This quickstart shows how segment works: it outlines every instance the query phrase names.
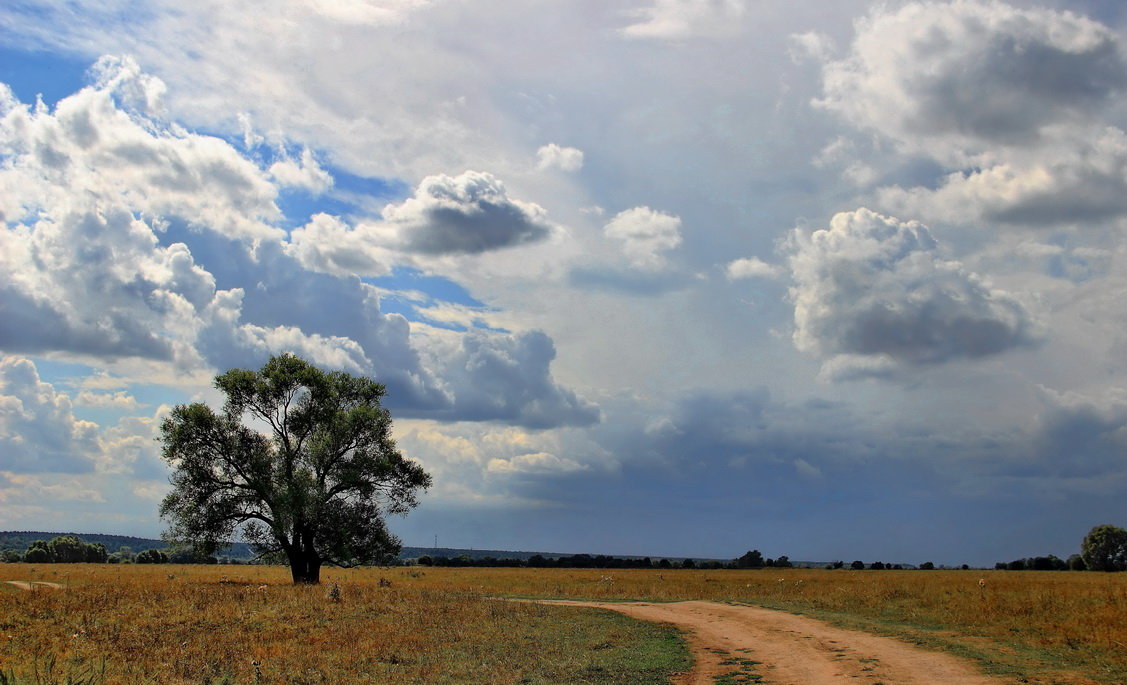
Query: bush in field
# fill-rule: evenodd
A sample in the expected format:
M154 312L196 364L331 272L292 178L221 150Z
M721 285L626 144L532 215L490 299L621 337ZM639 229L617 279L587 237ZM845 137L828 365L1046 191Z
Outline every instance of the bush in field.
M1073 554L1068 558L1067 562L1069 570L1078 571L1083 571L1088 569L1082 557L1078 554Z
M1096 571L1122 571L1127 570L1127 530L1111 525L1104 524L1093 528L1084 539L1082 544L1081 555L1088 569Z
M22 556L18 550L10 549L4 549L0 554L0 562L7 563L15 563L22 560Z
M168 557L163 551L155 549L150 549L141 552L136 555L134 562L138 564L163 564L168 562Z
M854 560L850 566L851 570L864 570L865 566L864 562L860 560Z

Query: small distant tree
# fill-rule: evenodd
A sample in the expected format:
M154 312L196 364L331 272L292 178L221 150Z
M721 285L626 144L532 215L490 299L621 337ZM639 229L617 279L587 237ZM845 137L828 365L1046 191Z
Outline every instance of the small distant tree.
M161 505L161 515L171 523L165 539L194 546L202 554L210 555L238 536L246 540L261 554L287 559L294 583L318 583L322 564L349 566L381 562L398 555L402 543L385 527L384 514L405 514L417 504L416 492L429 486L432 480L420 465L402 457L391 436L391 414L380 405L386 388L373 380L340 372L325 372L289 353L271 358L259 371L233 369L215 378L215 387L227 396L222 414L202 404L178 405L160 427L164 458L175 470L171 478L173 489ZM243 422L248 419L270 430L263 435Z
M851 563L850 568L853 570L864 570L865 566L864 562L860 560L856 560Z
M1120 571L1127 570L1127 530L1108 524L1093 527L1082 542L1081 555L1088 569L1095 571Z
M14 549L4 549L0 554L0 562L7 563L16 563L21 561L22 557L19 551Z
M933 562L928 561L921 564L919 568L922 570L934 570L935 566Z
M697 566L694 560L690 558L687 558L682 561L681 567L684 569L695 569Z
M775 560L775 567L786 568L790 568L794 566L790 561L788 556L784 555Z
M1067 562L1069 570L1076 571L1083 571L1088 569L1082 557L1078 554L1073 554L1068 558Z

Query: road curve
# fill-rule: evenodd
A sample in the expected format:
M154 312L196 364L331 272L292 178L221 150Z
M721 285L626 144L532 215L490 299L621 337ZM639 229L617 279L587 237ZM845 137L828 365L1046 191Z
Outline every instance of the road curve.
M695 662L693 670L678 681L680 685L712 685L718 676L739 673L761 676L762 681L776 685L812 685L844 682L892 685L999 685L1013 681L985 676L970 663L944 653L934 652L894 639L836 627L819 620L764 608L702 601L663 603L629 602L625 603L542 600L544 604L591 607L612 610L643 620L673 624L686 631Z

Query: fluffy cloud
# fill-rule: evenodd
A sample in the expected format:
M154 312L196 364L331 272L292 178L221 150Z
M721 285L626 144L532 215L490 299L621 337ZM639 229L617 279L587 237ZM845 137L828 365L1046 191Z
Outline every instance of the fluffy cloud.
M110 393L85 391L79 393L74 399L74 403L82 406L128 410L133 410L141 407L136 398L124 391L119 391Z
M0 121L0 152L7 160L0 210L9 222L27 217L47 208L67 207L72 214L86 211L85 207L67 206L91 197L114 198L143 215L182 219L197 227L250 238L277 237L282 233L267 222L278 217L275 188L256 166L219 138L190 133L151 117L153 91L159 91L152 77L141 73L133 60L104 58L93 69L100 76L96 84L60 101L53 112L18 104L11 106ZM144 107L129 104L142 99Z
M836 214L828 229L794 235L790 265L795 284L791 289L795 323L794 342L798 348L824 358L823 373L830 376L880 375L900 367L936 364L953 360L985 357L1035 342L1034 320L1013 296L991 286L957 262L943 259L928 229L918 222L904 222L863 209Z
M621 243L623 251L633 267L648 270L656 270L665 267L666 259L663 253L678 247L682 241L680 232L681 222L680 218L642 206L620 212L604 227L605 235Z
M548 367L556 352L549 338L539 333L472 339L454 355L455 379L439 379L447 360L433 359L425 366L405 316L381 312L379 291L355 275L383 275L401 255L391 247L432 255L476 253L543 239L552 230L541 207L509 198L500 180L480 172L425 178L413 198L387 208L383 222L355 227L321 213L289 236L275 226L277 182L317 189L332 181L311 156L264 171L222 139L186 132L176 124L152 118L164 89L127 59L99 61L97 84L60 101L54 111L22 105L7 94L0 121L0 208L7 223L0 235L0 317L0 349L30 353L66 352L88 359L153 359L181 372L204 373L216 368L258 367L269 354L292 350L323 366L374 376L389 387L392 408L459 418L465 416L546 426L596 421L598 410L554 382ZM496 379L479 382L478 367L504 361L517 366Z
M339 275L379 276L389 274L396 258L388 248L379 245L379 236L369 227L354 227L336 217L320 213L313 216L307 224L292 231L290 237L290 252L305 268L323 273Z
M948 149L953 143L973 153L984 144L1024 145L1038 140L1047 127L1087 120L1127 83L1127 73L1115 34L1101 24L1071 13L1040 9L1018 9L997 1L957 0L953 2L913 2L893 11L879 10L860 24L849 56L825 66L823 106L840 113L856 125L891 136L909 148L928 150L943 160L951 156Z
M4 470L11 472L48 472L81 473L91 471L101 451L97 424L75 419L70 399L65 395L56 392L52 385L41 381L34 363L24 358L5 357L0 360L0 450L3 454Z
M1092 140L1067 140L1063 144L1047 146L1033 154L1016 154L1008 161L984 168L948 174L937 189L918 187L907 189L896 186L883 188L878 192L880 203L891 210L939 221L970 223L983 220L1022 227L1046 227L1074 225L1091 226L1127 215L1127 133L1109 127Z
M333 183L332 177L318 162L307 148L298 159L284 158L272 164L268 170L270 177L281 186L304 189L314 193L322 193L329 189Z
M541 170L554 168L569 172L575 172L582 168L584 161L584 151L571 147L562 147L554 143L540 147L537 151L537 168Z
M739 280L751 278L777 278L783 271L779 266L766 263L757 257L736 259L726 266L726 275L729 280Z
M622 29L622 34L630 38L673 40L695 37L725 35L733 32L746 12L746 4L741 0L655 0L653 5L637 12L644 19Z
M552 229L544 209L537 205L510 198L502 182L487 172L467 171L453 178L443 174L425 177L419 185L414 196L401 203L387 206L383 213L384 224L377 230L386 236L390 244L406 251L428 255L473 254L540 241L548 237Z

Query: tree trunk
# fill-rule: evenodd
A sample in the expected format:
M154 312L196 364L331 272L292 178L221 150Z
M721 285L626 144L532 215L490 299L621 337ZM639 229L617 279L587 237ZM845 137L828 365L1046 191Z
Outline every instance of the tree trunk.
M294 584L319 584L320 580L321 559L315 554L311 554L305 553L299 550L290 556L291 573Z

